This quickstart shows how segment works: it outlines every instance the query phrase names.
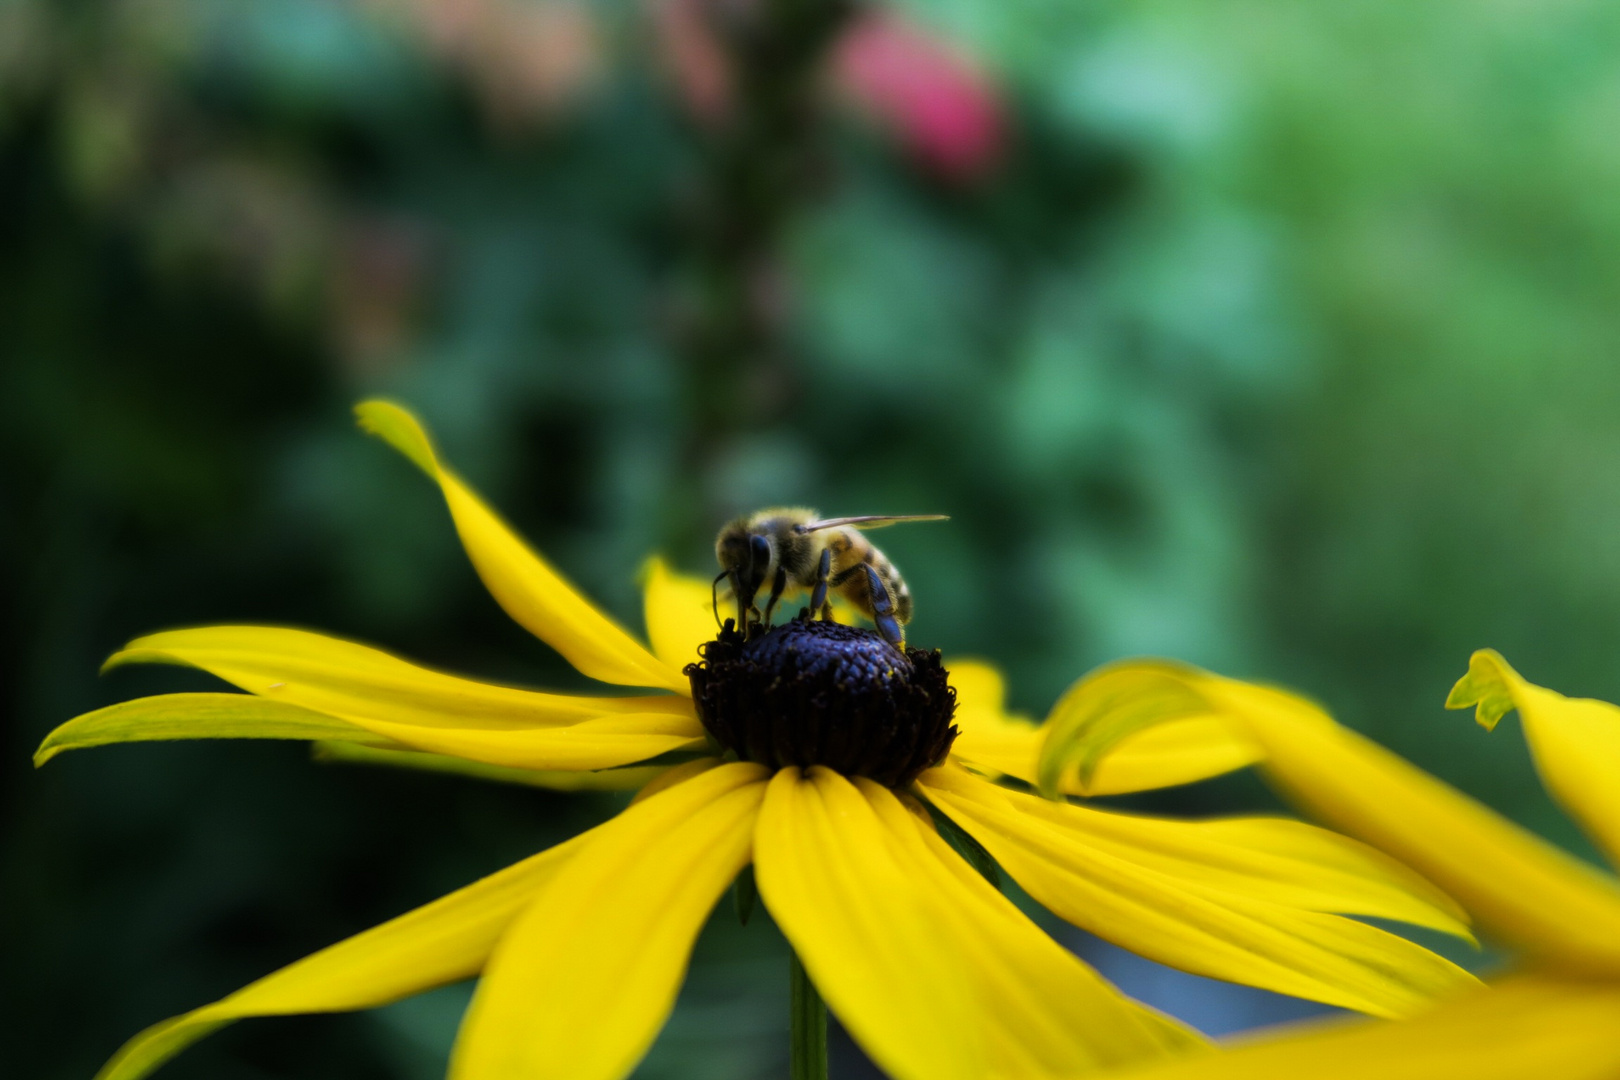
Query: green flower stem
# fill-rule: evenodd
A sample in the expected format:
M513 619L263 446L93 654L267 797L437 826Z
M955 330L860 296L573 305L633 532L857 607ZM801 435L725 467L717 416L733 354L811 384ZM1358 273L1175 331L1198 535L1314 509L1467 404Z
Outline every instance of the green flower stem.
M827 1039L827 1013L825 1004L804 969L797 954L791 954L790 980L791 984L790 1061L790 1080L826 1080L828 1074Z

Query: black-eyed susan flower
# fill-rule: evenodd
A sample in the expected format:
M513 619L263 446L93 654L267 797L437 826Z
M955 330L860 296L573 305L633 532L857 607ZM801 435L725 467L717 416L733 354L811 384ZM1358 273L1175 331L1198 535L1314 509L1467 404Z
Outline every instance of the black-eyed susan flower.
M1165 663L1147 662L1108 668L1078 683L1057 711L1041 762L1041 778L1054 790L1064 776L1081 783L1127 735L1197 717L1253 744L1262 769L1282 791L1335 826L1386 850L1444 887L1473 913L1488 932L1517 951L1515 967L1498 980L1397 1023L1335 1023L1305 1027L1284 1038L1252 1042L1224 1055L1121 1072L1134 1080L1352 1080L1371 1076L1392 1080L1461 1076L1476 1080L1611 1080L1620 1075L1620 879L1563 852L1382 748L1332 721L1319 707L1295 695ZM1451 709L1472 707L1487 730L1516 708L1544 786L1611 860L1620 865L1620 708L1602 701L1569 698L1526 682L1497 653L1478 651L1446 702Z
M161 662L201 667L248 693L176 694L131 701L74 719L46 739L39 760L70 748L131 740L197 737L286 737L443 766L623 786L626 767L643 786L630 808L600 827L135 1036L103 1070L103 1080L134 1080L204 1034L241 1017L368 1008L445 983L482 975L453 1052L452 1076L468 1080L620 1078L643 1056L672 1007L694 939L717 898L752 864L759 894L822 996L872 1058L895 1077L1066 1076L1200 1048L1197 1034L1125 997L1039 929L941 836L937 821L970 835L1046 907L1105 938L1177 967L1389 1017L1471 982L1461 969L1398 936L1345 916L1375 916L1467 935L1461 910L1431 884L1367 846L1301 823L1268 817L1184 823L1046 801L1018 787L1034 778L1041 729L1002 712L998 676L984 664L941 664L936 653L896 652L872 632L802 619L748 639L715 634L708 586L652 564L646 576L646 646L589 603L522 542L444 465L416 419L392 403L361 405L361 425L399 449L440 485L467 554L500 606L589 677L637 694L573 696L493 685L429 670L366 646L300 630L226 625L161 633L134 640L108 663ZM1197 717L1131 741L1091 779L1117 792L1215 774L1254 757L1253 744Z

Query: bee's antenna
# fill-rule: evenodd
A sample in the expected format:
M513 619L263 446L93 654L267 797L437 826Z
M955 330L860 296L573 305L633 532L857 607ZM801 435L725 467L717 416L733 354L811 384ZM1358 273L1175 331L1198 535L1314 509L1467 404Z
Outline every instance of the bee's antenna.
M721 626L721 620L718 614L718 604L717 591L718 583L723 579L727 577L730 571L726 570L722 570L714 580L711 586L711 600L714 617L717 626Z

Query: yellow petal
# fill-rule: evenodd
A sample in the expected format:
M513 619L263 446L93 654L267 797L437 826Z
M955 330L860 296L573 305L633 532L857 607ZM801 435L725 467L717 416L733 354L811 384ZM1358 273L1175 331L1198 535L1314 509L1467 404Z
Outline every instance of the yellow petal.
M1062 791L1064 778L1073 773L1080 788L1087 791L1102 763L1132 737L1179 721L1221 719L1218 713L1181 678L1183 667L1166 663L1122 663L1104 667L1080 679L1065 693L1049 715L1036 779L1043 793L1054 797ZM1074 732L1084 729L1085 739L1074 738ZM1234 729L1241 737L1243 728Z
M819 765L804 773L795 768L782 769L770 782L754 842L758 891L829 1007L882 1070L899 1080L941 1080L983 1076L983 1044L974 1012L975 998L963 960L949 945L951 927L941 920L926 891L891 850L889 832L859 788L837 774Z
M635 791L670 770L670 765L635 766L589 771L557 771L490 765L461 758L412 750L379 748L348 742L322 740L313 744L315 760L332 763L391 767L443 773L494 782L515 784L559 791Z
M734 763L715 767L640 802L597 830L511 927L494 954L463 1023L452 1062L451 1077L466 1080L609 1080L628 1074L649 1047L672 1007L696 936L714 902L748 861L754 821L765 789L763 766Z
M1455 685L1447 702L1448 709L1476 705L1476 719L1490 730L1505 712L1517 707L1542 782L1551 794L1580 824L1616 865L1620 865L1620 707L1598 700L1569 698L1527 682L1494 650L1480 650L1472 656L1468 673Z
M622 697L547 694L464 679L413 665L375 649L306 631L270 627L222 626L164 632L137 639L107 661L108 667L135 662L175 663L198 667L268 699L322 713L408 747L497 765L541 769L603 769L628 764L671 751L703 746L704 735L688 699L669 695Z
M1195 821L1147 817L1050 801L1016 792L997 792L1012 811L1058 829L1075 842L1184 883L1216 889L1308 911L1378 917L1411 923L1469 939L1466 913L1446 894L1401 864L1366 845L1330 831L1287 818L1249 817Z
M643 786L632 799L632 805L648 799L662 791L681 783L703 772L716 767L722 763L721 758L709 756L696 758L670 767Z
M950 948L963 958L968 985L976 997L975 1016L983 1029L990 1075L1026 1077L1065 1077L1106 1067L1175 1055L1205 1045L1200 1035L1128 999L1092 969L1052 939L952 850L920 813L910 813L893 793L865 779L855 781L886 827L891 847L906 873L929 900L949 932L934 948Z
M413 749L505 767L542 770L605 770L642 762L666 753L701 751L709 747L705 737L693 734L694 721L665 713L609 715L565 727L528 730L416 727L369 720L356 722Z
M1260 752L1251 742L1236 737L1228 726L1207 718L1194 717L1125 738L1112 755L1098 766L1087 784L1081 786L1077 776L1062 785L1068 793L1082 795L1118 794L1179 785L1220 775L1254 764Z
M1265 1036L1233 1047L1229 1052L1116 1074L1121 1080L1239 1080L1432 1080L1463 1076L1471 1080L1524 1080L1533 1076L1559 1080L1611 1080L1620 1073L1620 987L1602 983L1562 983L1539 977L1521 976L1443 1004L1415 1018L1398 1023L1359 1022L1304 1025L1280 1035Z
M1132 735L1115 748L1083 785L1071 770L1058 781L1058 790L1077 795L1119 794L1183 784L1226 773L1253 763L1259 755L1253 744L1234 736L1229 726L1207 717L1195 717ZM1036 767L1046 729L1025 717L1005 712L1002 676L993 666L978 660L954 660L948 665L951 682L958 692L956 723L960 731L951 753L981 771L999 773L1031 783L1036 782ZM1054 716L1062 713L1070 694L1054 708Z
M1142 662L1106 670L1088 678L1115 684L1103 697L1110 703L1091 714L1074 713L1050 732L1041 769L1042 778L1102 757L1120 729L1139 730L1195 711L1222 718L1263 749L1265 773L1295 802L1332 826L1392 855L1449 893L1497 936L1539 957L1543 963L1583 972L1620 975L1620 889L1615 880L1559 850L1374 743L1337 724L1313 703L1282 691L1229 680L1179 665Z
M1383 1016L1408 1014L1434 997L1473 984L1472 976L1440 957L1400 937L1356 921L1278 902L1302 886L1282 890L1259 874L1246 884L1230 859L1205 877L1185 851L1178 866L1160 850L1137 852L1119 841L1117 822L1107 843L1033 808L1085 814L1079 807L1056 806L998 787L959 769L941 768L925 773L919 783L926 795L973 835L1032 896L1063 918L1139 954L1194 973L1243 983ZM1354 899L1373 907L1372 888ZM1285 859L1270 867L1277 874Z
M168 631L135 639L106 662L106 669L133 662L171 663L201 668L251 692L341 718L374 719L412 726L522 729L571 724L609 714L652 713L692 716L690 702L668 695L622 697L554 694L502 686L449 675L406 662L380 650L313 632L275 627L226 625Z
M1106 758L1093 758L1048 776L1036 776L1043 790L1082 795L1113 794L1183 783L1219 775L1255 763L1260 755L1257 746L1218 718L1193 709L1150 726L1133 726L1127 722L1114 731ZM1091 715L1108 705L1119 681L1102 679L1082 678L1061 697L1049 714L1045 731L1068 726L1075 715Z
M1005 711L1005 680L999 669L988 661L975 658L953 658L946 664L950 683L957 693L958 712L974 716L985 715L1022 720L1028 719L1018 715L1009 716Z
M97 1075L96 1080L138 1080L195 1041L226 1024L244 1017L342 1011L373 1007L477 974L508 924L591 835L586 833L406 914L300 960L212 1004L152 1026L128 1041Z
M999 670L990 663L974 659L953 658L946 664L950 685L955 689L957 704L954 718L959 734L952 747L952 754L970 763L977 769L1026 779L1032 774L1043 734L1042 728L1024 715L1006 713L1004 703L1004 680Z
M698 647L715 638L718 628L715 621L714 604L709 582L673 572L661 558L653 557L643 569L645 623L653 651L663 663L677 671L699 660Z
M1071 768L1057 782L1057 790L1066 794L1093 796L1129 793L1189 783L1230 772L1254 763L1260 752L1252 743L1234 737L1228 727L1207 717L1194 717L1129 735L1100 763L1084 784ZM952 754L978 770L1010 776L1032 784L1037 782L1037 764L1046 733L1043 726L1012 716L959 714L956 721L961 733L953 745Z
M688 682L678 669L663 663L580 594L521 539L439 459L430 439L415 417L397 404L373 399L356 407L361 428L383 439L413 461L440 486L462 543L487 589L512 618L558 652L586 676L614 684L665 688L688 694Z
M352 740L377 746L393 746L392 741L342 720L289 703L234 693L185 693L145 697L95 710L62 724L48 735L34 755L36 768L63 751L126 742L210 738L255 738Z

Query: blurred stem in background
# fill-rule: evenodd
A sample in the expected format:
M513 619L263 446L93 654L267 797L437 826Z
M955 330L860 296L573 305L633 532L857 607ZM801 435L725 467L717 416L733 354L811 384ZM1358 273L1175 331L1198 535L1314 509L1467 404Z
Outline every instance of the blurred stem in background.
M790 397L792 378L784 333L786 296L779 250L787 222L814 196L819 176L826 171L820 136L825 97L821 90L828 53L856 7L850 0L692 0L696 13L723 49L723 89L713 103L704 145L704 177L692 237L692 272L679 332L689 428L680 483L671 493L667 518L675 551L706 542L715 522L736 511L714 487L716 464L733 437L779 418Z
M824 1002L805 971L797 953L790 956L791 1013L790 1036L790 1080L826 1080L828 1072L827 1033L827 1010Z

